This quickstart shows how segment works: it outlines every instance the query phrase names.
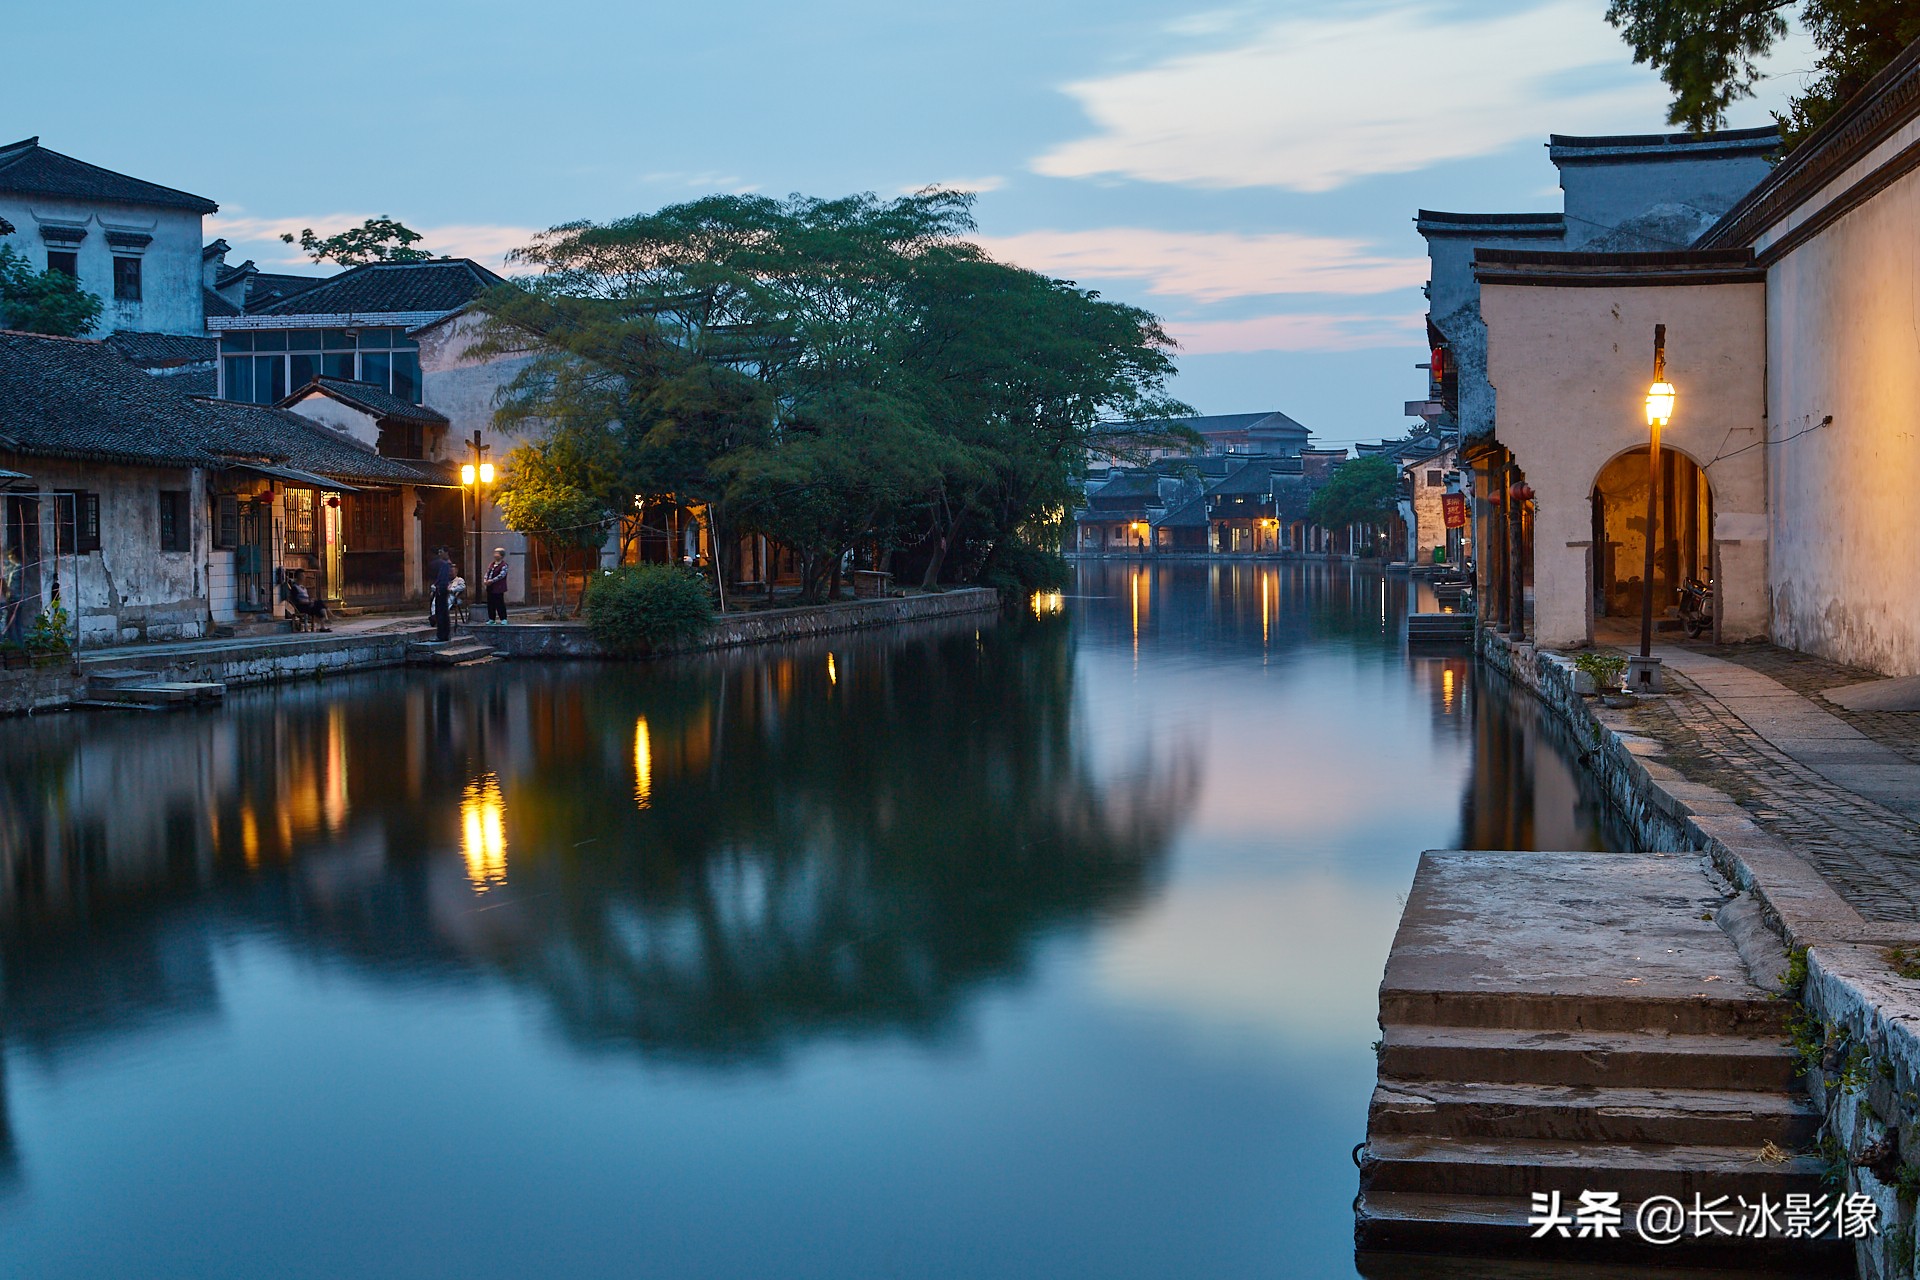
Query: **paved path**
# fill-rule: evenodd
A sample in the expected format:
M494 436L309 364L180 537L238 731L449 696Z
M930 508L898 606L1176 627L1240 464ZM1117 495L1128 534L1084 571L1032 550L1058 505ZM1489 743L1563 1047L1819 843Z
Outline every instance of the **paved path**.
M1920 920L1920 713L1848 712L1820 696L1819 690L1875 679L1873 675L1764 645L1712 650L1668 645L1657 650L1667 668L1681 677L1672 696L1643 703L1630 716L1633 730L1663 743L1668 762L1689 778L1721 790L1751 815L1755 823L1806 860L1841 898L1869 922L1906 923Z

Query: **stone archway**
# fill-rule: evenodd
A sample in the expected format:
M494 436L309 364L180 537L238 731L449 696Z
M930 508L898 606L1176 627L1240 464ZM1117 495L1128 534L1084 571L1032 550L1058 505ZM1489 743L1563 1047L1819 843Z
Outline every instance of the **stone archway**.
M1598 472L1591 493L1593 532L1593 606L1595 617L1636 618L1641 608L1647 514L1648 447L1641 446L1616 455ZM1686 453L1663 445L1660 456L1660 493L1653 580L1656 619L1678 605L1680 587L1690 576L1706 581L1713 577L1712 548L1713 494L1707 473Z

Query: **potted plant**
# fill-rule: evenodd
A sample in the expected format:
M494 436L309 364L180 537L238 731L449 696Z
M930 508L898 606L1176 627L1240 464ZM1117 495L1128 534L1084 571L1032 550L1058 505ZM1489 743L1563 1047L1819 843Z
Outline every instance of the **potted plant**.
M37 667L47 667L59 665L70 657L72 648L68 633L72 620L63 605L56 600L36 617L25 638L25 649L31 656L32 664Z
M1627 667L1627 660L1619 654L1594 650L1583 650L1573 655L1571 660L1576 672L1590 682L1593 692L1600 695L1608 706L1631 705L1631 695L1623 692L1622 683Z

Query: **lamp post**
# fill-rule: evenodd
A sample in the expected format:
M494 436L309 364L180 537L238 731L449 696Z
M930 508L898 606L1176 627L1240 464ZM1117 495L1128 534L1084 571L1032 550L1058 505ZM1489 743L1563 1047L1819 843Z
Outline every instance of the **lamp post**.
M472 535L472 558L468 561L463 574L472 583L478 571L481 553L481 502L483 486L489 486L495 481L495 466L487 457L491 447L483 442L480 430L476 429L469 446L471 460L463 465L460 470L463 498L469 488L473 493Z
M1665 324L1656 324L1655 329L1654 380L1644 400L1649 433L1649 488L1646 525L1640 650L1641 670L1634 683L1658 684L1650 663L1653 628L1653 580L1658 519L1660 432L1671 420L1676 398L1675 388L1666 381L1665 356Z

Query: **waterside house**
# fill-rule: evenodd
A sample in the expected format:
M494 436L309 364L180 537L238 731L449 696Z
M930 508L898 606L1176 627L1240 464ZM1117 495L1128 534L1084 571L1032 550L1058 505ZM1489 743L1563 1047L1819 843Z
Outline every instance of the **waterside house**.
M316 592L334 595L341 569L342 497L386 494L394 510L409 511L424 493L446 491L456 483L445 465L384 457L360 441L294 413L185 396L122 356L111 342L0 332L0 471L11 473L0 496L0 547L21 559L26 618L57 601L69 615L72 641L83 646L199 637L218 627L276 615L288 568L309 569Z

